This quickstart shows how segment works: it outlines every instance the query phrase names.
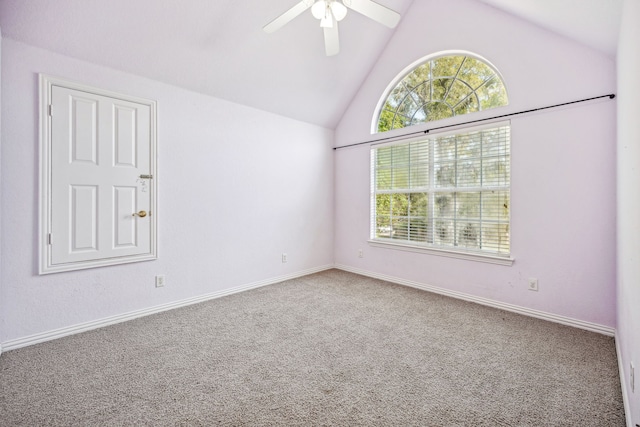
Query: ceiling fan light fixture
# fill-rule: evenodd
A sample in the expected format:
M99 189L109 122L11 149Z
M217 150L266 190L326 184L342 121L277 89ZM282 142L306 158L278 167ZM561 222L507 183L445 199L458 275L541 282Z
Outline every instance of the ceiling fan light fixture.
M334 1L330 3L330 8L333 15L336 20L336 21L340 21L344 19L345 18L347 13L347 9L343 4L338 1Z
M323 0L318 0L312 5L311 10L313 16L317 19L321 19L325 18L327 10L327 5L325 1Z
M325 51L328 56L338 55L339 51L338 23L346 17L349 9L390 28L395 28L400 19L400 14L378 3L374 0L298 0L296 4L262 28L267 33L273 33L307 10L311 9L312 15L320 21L320 26L323 30L325 41Z

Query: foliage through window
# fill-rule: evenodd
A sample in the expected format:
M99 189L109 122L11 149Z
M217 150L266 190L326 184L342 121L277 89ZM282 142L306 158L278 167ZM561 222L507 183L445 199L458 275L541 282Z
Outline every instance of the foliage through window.
M500 77L493 68L481 60L470 56L458 55L454 56L445 56L430 60L416 67L398 83L388 96L380 112L378 119L378 132L382 132L455 116L507 105L508 101L505 87Z
M508 257L510 253L510 124L493 125L462 133L425 137L410 142L396 143L372 148L372 213L371 236L374 241L401 243L426 247L487 253Z

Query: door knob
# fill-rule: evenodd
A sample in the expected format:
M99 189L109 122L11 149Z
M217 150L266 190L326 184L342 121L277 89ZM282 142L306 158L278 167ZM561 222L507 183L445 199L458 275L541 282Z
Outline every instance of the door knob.
M143 210L142 210L138 212L133 214L133 216L137 216L142 218L147 216L147 212Z

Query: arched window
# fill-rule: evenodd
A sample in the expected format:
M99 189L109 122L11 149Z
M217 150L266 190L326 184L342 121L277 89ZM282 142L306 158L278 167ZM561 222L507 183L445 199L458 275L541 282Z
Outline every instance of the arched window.
M427 122L475 112L506 105L508 100L504 84L497 71L490 65L476 57L465 54L442 56L430 59L414 68L400 80L398 84L390 91L380 111L377 122L377 133Z

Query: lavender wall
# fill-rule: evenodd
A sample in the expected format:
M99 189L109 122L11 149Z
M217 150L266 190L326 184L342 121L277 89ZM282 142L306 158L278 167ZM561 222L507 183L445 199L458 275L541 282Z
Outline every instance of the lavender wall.
M617 341L619 352L621 376L629 410L627 416L629 425L640 423L640 332L640 244L638 240L640 233L640 140L640 106L637 101L640 96L640 52L637 47L640 36L640 3L636 0L625 0L624 5L618 52L618 169L618 318ZM635 392L631 391L630 374L630 365L633 361L635 365Z
M336 150L335 262L345 268L401 279L612 328L616 325L615 274L616 239L615 134L615 102L608 100L512 118L512 255L517 261L510 267L374 247L369 247L369 147L365 146ZM565 102L615 92L615 64L611 58L475 1L459 0L445 3L432 0L421 0L413 3L390 42L336 129L336 146L374 139L376 135L370 135L372 119L382 94L389 84L406 66L428 55L443 51L462 50L476 53L490 61L504 76L510 99L510 106L473 115L473 119ZM536 293L527 289L528 277L538 278L540 290ZM463 118L448 120L444 124L471 119ZM360 247L364 250L364 258L357 258Z
M16 42L5 38L2 47L2 176L2 284L0 295L2 303L2 342L223 290L332 265L333 193L333 131L76 60ZM41 72L113 91L158 100L159 200L159 260L133 264L42 276L37 276L38 152L37 76ZM166 274L167 285L159 290L154 287L155 274ZM288 252L288 264L281 263L281 252Z
M2 98L2 40L2 30L0 27L0 101ZM2 235L2 226L1 228L3 207L2 200L2 189L0 184L0 242L3 240ZM0 292L0 337L2 337L3 323L2 293ZM2 175L2 154L1 156L2 149L1 126L2 121L1 119L2 115L0 110L0 178ZM2 266L0 261L0 290L2 287ZM0 354L2 354L2 341L0 338L0 350ZM0 260L2 260L2 249L0 244Z

